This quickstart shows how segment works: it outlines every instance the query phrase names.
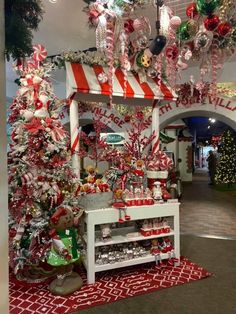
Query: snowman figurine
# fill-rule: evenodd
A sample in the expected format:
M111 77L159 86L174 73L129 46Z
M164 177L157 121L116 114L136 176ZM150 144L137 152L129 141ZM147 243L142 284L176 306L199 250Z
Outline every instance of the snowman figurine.
M153 190L152 191L153 195L153 199L156 201L158 201L162 200L162 194L161 185L160 187L161 183L159 181L155 181L154 184Z

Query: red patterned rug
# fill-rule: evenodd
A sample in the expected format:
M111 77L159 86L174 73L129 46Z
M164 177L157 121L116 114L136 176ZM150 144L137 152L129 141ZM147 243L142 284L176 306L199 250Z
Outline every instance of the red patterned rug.
M12 276L10 279L10 314L63 314L72 312L90 307L113 302L138 295L156 291L162 289L184 284L211 276L212 274L185 258L181 258L181 266L173 267L168 266L159 270L155 269L154 263L125 268L117 270L99 273L96 278L97 282L93 285L86 285L86 272L80 273L85 283L82 289L67 297L53 296L48 290L46 285L41 285L30 287L17 281Z

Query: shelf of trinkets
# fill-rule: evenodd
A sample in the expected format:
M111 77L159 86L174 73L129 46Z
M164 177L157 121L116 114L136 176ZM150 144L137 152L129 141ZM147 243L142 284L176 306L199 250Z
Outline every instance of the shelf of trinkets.
M87 282L90 284L95 282L95 273L101 271L157 261L157 260L171 262L175 259L178 260L180 255L179 222L179 202L171 203L167 203L160 204L137 206L131 206L124 209L126 214L130 219L121 225L119 222L119 209L115 208L107 208L91 210L85 210L84 214L82 231L81 235L84 241L85 249L83 253L82 260L87 271ZM110 259L109 263L101 263L97 260L100 249L106 247L109 253L114 246L128 246L134 243L140 244L146 241L152 242L165 237L170 237L173 244L173 248L170 253L161 252L154 255L141 249L135 252L134 256L130 259L119 254L110 253L109 257ZM165 231L170 231L167 233L161 233L157 235L153 231L156 227L162 230L163 226L158 226L158 222L161 223L165 222ZM145 236L141 234L141 228L150 227L150 222L152 222L151 234ZM102 225L112 225L113 229L107 228L102 236L101 229ZM154 224L154 218L156 223Z
M134 241L141 241L145 239L153 239L158 237L169 236L174 236L174 231L169 225L167 218L153 218L155 219L144 220L136 222L132 222L126 227L119 227L115 224L105 224L99 226L101 230L95 231L95 247L106 246L123 243L128 243ZM84 234L83 237L84 241L87 242L87 234Z

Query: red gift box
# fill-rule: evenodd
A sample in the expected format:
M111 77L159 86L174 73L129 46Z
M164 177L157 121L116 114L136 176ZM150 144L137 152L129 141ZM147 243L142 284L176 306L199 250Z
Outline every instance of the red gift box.
M153 230L151 229L145 229L141 228L140 231L140 232L144 237L151 236L153 234Z

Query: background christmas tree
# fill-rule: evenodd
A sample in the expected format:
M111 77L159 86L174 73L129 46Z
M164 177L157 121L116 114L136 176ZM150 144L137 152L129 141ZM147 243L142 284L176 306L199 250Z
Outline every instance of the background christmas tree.
M221 143L220 152L220 156L217 164L215 180L217 184L224 183L229 185L227 186L229 186L236 182L236 145L235 140L231 131L230 130L226 130L222 136Z
M36 45L33 59L26 61L21 65L16 66L15 69L20 76L19 89L10 109L9 122L12 126L11 140L9 155L9 201L10 223L10 262L16 274L23 274L26 268L46 261L51 245L51 239L49 235L49 221L56 209L61 204L73 205L77 188L77 183L71 169L70 160L69 137L60 122L58 112L63 104L54 95L50 82L49 77L52 66L46 63L42 66L41 61L45 59L46 53L42 46Z

